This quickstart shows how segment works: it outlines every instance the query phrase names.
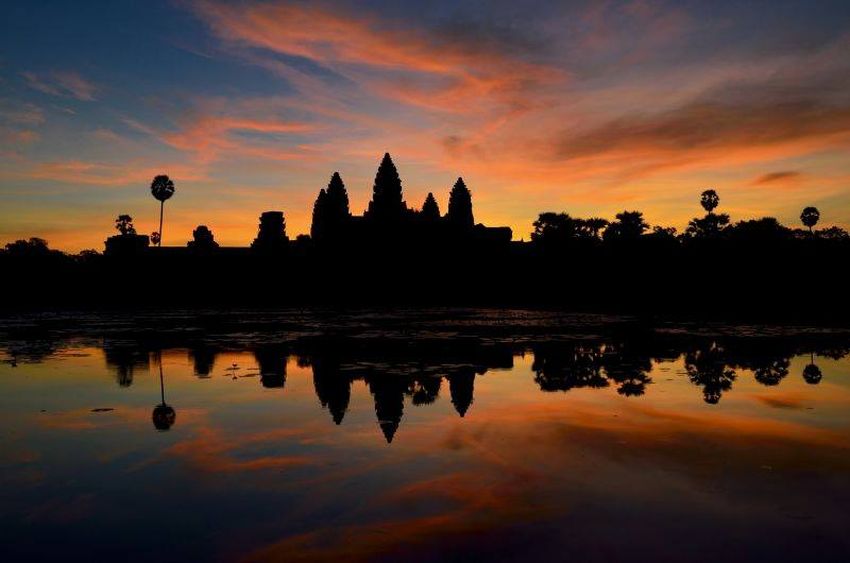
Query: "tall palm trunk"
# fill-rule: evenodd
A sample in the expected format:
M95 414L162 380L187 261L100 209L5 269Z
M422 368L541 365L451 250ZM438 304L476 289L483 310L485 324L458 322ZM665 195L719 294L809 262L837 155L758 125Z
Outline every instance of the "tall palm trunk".
M162 366L162 359L160 355L159 362L159 371L161 387L161 404L165 405L164 392L164 382Z
M163 220L164 208L164 199L161 203L160 223L159 228L159 236L158 247L161 247L162 241Z

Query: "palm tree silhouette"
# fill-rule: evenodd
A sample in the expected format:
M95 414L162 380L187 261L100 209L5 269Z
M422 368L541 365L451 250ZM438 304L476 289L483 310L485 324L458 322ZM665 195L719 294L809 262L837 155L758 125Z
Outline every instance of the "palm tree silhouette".
M164 379L162 365L162 357L160 352L158 356L160 382L161 386L161 403L154 408L152 415L152 421L156 429L160 431L167 431L172 427L176 419L176 413L174 409L165 402L164 389Z
M810 206L803 209L800 217L801 221L805 226L809 228L811 236L813 234L813 227L818 223L820 216L819 210L815 207Z
M166 175L156 175L151 184L151 192L154 198L160 201L161 207L159 230L156 237L157 245L161 247L162 238L164 203L166 200L172 197L175 191L175 187L173 181Z
M609 221L603 218L591 217L593 218L586 219L585 222L586 227L592 232L593 238L598 239L600 231L607 227L609 223Z
M700 200L701 206L710 214L718 206L719 202L719 197L716 191L712 189L709 189L702 192Z
M806 383L813 385L819 384L823 376L819 367L815 364L813 351L811 352L810 359L810 363L804 367L803 373L803 377Z

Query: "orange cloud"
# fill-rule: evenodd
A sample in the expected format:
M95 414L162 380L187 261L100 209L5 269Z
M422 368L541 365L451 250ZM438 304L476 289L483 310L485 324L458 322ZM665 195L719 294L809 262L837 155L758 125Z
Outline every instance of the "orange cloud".
M272 146L262 147L243 139L234 139L232 135L238 131L268 134L285 134L310 132L315 130L317 126L306 123L291 122L272 119L268 120L251 119L242 117L207 115L201 115L188 119L181 130L171 133L164 133L160 135L161 140L175 148L195 153L201 163L211 162L223 155L234 156L250 156L276 160L287 160L306 156L305 151L283 149Z
M40 179L72 184L103 186L118 186L130 184L144 184L156 175L167 169L171 174L184 180L197 180L202 179L192 167L176 164L156 166L143 164L136 162L130 162L123 165L75 160L35 163L18 173L17 177Z
M398 22L351 14L342 14L314 6L257 3L238 7L217 2L201 1L196 4L196 11L220 37L236 44L309 59L334 70L368 87L373 91L397 101L438 109L475 111L477 105L470 105L470 100L483 97L517 105L527 93L543 84L562 79L564 74L553 68L527 62L503 52L471 42L401 26ZM379 79L370 71L384 72Z
M262 456L243 459L234 455L233 451L252 443L264 442L291 436L300 431L280 431L231 439L224 438L219 432L200 427L195 438L179 442L166 450L166 455L176 456L190 464L193 470L206 473L237 472L287 468L308 465L315 462L313 458L305 456Z

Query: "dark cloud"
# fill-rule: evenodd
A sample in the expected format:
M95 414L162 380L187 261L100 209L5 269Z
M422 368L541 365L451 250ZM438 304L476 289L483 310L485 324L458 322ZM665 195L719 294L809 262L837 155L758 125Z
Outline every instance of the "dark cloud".
M780 171L768 173L762 175L753 180L753 185L758 185L767 184L780 181L800 178L801 172L789 170L790 171Z
M579 131L563 131L554 143L554 156L567 159L621 151L638 152L642 154L688 152L703 150L748 148L832 138L850 133L850 64L843 60L828 59L811 61L813 68L805 68L805 61L777 71L766 79L726 83L709 89L688 102L669 110L651 113L633 113L609 121L589 130Z

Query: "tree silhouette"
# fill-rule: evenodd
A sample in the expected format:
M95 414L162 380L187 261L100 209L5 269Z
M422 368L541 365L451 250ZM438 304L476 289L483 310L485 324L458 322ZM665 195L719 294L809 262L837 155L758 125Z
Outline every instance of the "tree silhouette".
M471 194L464 182L462 178L459 177L451 190L449 198L447 218L450 223L458 227L465 228L471 228L474 224L474 220L472 208Z
M728 227L730 220L729 216L725 213L721 214L707 213L705 217L692 219L685 230L685 236L689 238L704 239L716 238Z
M161 354L159 354L159 372L161 387L161 403L154 408L152 415L152 421L156 429L160 431L167 431L173 426L176 420L176 413L174 409L165 402L164 389L164 381Z
M803 225L807 227L811 235L814 234L813 230L814 226L818 223L820 216L820 211L815 207L810 206L803 209L800 218Z
M818 384L822 379L822 373L819 367L815 364L813 351L810 356L810 363L805 366L803 372L803 378L806 383L812 385Z
M603 235L604 240L617 241L633 241L638 240L643 233L650 227L644 220L642 212L636 211L624 211L616 215L616 220L608 225Z
M440 213L438 205L433 195L430 191L427 195L422 207L421 214L422 218L428 221L437 221L440 217Z
M719 197L716 191L711 188L702 192L700 200L700 204L707 212L704 218L696 218L690 221L685 231L685 236L689 238L704 239L716 238L729 224L729 216L726 214L714 214L713 211L719 204Z
M135 235L136 231L133 225L131 215L123 214L119 215L115 221L115 227L119 232L123 236L131 235Z
M707 213L711 214L716 207L718 206L719 202L719 197L716 191L712 189L709 189L702 192L701 196L700 201L701 206L705 209Z
M729 230L729 237L733 240L744 243L773 243L790 238L791 232L789 229L781 225L775 218L769 217L765 217L760 219L740 221ZM714 216L719 218L726 215L722 214Z
M566 244L576 236L577 228L576 220L566 213L545 212L539 214L538 218L533 224L534 229L531 235L532 242L538 243L548 247L560 247Z
M649 373L652 368L651 358L639 353L639 350L633 350L626 342L606 344L604 353L602 357L602 364L605 370L606 377L618 384L617 393L627 397L644 395L647 384L653 383Z
M442 378L428 375L425 375L410 382L407 393L411 396L413 405L420 406L434 403L438 397L441 388Z
M691 382L703 388L704 401L709 404L718 404L723 392L730 390L736 377L734 370L727 368L723 356L723 350L713 343L709 347L689 352L685 355L685 369Z
M533 348L532 370L535 374L534 379L542 391L548 392L561 391L565 392L574 388L603 388L609 385L608 381L601 373L601 358L598 346L572 345L557 343L553 345L541 345Z
M789 371L790 361L787 357L762 360L754 369L754 379L765 386L774 386L779 384L783 378L787 376Z
M589 218L587 219L580 220L580 229L585 229L592 238L596 239L600 239L600 232L609 225L609 221L603 218Z
M846 242L850 240L850 236L846 230L840 227L833 226L825 229L819 230L817 234L819 239L830 241L837 241Z
M51 251L46 240L38 237L31 237L26 240L22 239L6 244L5 249L10 256L25 257L41 257L49 255Z
M157 245L161 247L163 228L164 202L172 197L175 191L175 187L173 181L166 175L156 175L153 180L150 187L151 192L154 198L159 201L161 205L160 224L158 234Z
M373 187L373 197L369 204L366 216L373 218L380 222L398 220L406 209L406 205L402 198L402 184L397 170L389 153L385 153L377 171Z

